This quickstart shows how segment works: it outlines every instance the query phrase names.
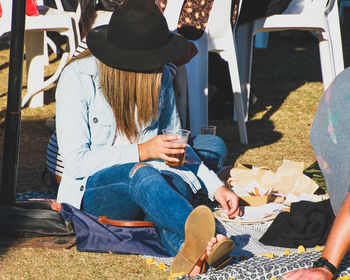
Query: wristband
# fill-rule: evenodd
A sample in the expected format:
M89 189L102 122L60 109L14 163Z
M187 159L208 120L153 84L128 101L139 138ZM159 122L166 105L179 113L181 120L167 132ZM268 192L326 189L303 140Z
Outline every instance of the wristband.
M325 258L324 257L320 257L320 258L316 260L313 264L313 268L323 267L325 268L333 274L333 276L335 276L337 272L337 268L332 264Z

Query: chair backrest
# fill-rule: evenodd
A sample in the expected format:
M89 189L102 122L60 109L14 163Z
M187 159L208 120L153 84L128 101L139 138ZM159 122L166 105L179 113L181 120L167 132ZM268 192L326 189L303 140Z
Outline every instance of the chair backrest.
M325 12L333 7L334 3L334 0L292 0L287 9L282 13L285 14L296 14L313 13L317 13L317 11Z
M167 4L163 14L167 21L169 30L173 32L177 33L177 28L178 22L182 8L184 0L172 0L167 2Z
M98 26L105 25L109 23L112 13L111 11L98 10L97 13L95 20L93 23L92 28L94 28Z
M222 32L226 30L227 25L231 24L230 23L231 11L231 2L233 1L214 1L210 14L208 21L207 27L208 29L208 33L210 37L220 36Z
M4 35L6 33L11 31L12 10L12 0L3 0L5 1L1 1L2 11L2 15L0 18L0 37ZM81 13L80 3L78 3L77 9L75 13L75 17L76 25L79 31L78 24ZM63 11L63 8L61 0L55 0L56 5L58 10ZM40 0L38 3L41 4Z
M235 31L236 24L232 25L232 5L234 5L236 1L214 1L214 3L209 17L207 29L208 35L208 40L209 38L208 44L209 50L216 50L225 49L227 45L227 40L233 40L233 34ZM242 2L242 0L238 1L237 16L235 20L237 23Z
M80 36L79 27L79 23L81 15L81 5L79 0L77 6L77 7L75 12L68 12L72 15L74 15L73 18L75 24L75 28L76 28L75 32L79 32L79 38ZM62 2L62 0L54 0L58 11L63 12L65 12Z
M64 11L64 8L61 0L55 0L55 2L56 6L59 11ZM78 2L79 4L79 1Z
M6 1L1 1L2 11L2 15L0 18L0 37L4 35L6 33L11 31L11 27L12 11L12 0L4 0Z
M210 37L214 37L219 36L219 38L224 31L225 33L227 28L231 29L236 27L231 25L232 17L232 5L234 5L236 1L230 1L214 1L214 2L208 21L208 33ZM242 4L242 0L240 0L236 2L238 2L236 23L237 22L240 10Z

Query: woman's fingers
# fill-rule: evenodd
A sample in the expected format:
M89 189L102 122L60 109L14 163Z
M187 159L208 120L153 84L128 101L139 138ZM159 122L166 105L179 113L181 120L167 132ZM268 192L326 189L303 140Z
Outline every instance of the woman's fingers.
M185 153L186 143L178 142L173 142L179 139L177 135L158 135L150 140L144 143L138 145L141 147L140 151L140 159L145 160L151 158L159 158L169 162L179 162L179 160L173 155L177 155Z
M161 156L161 160L162 159L165 161L175 163L175 162L179 162L179 159L173 156L166 154L162 154Z
M235 198L233 197L228 200L228 202L229 208L231 213L227 215L230 217L228 218L233 218L237 216L241 216L242 213L241 212L240 207L239 209L238 204Z
M170 156L183 153L186 145L184 143L174 142L169 141L176 141L179 137L175 135L157 135L157 136L141 144L138 144L139 150L139 157L141 161L152 159L162 159L171 162L177 162L178 160Z
M160 158L166 161L176 163L174 162L179 162L179 158L173 156L185 153L185 151L186 143L178 142L171 142L178 140L178 136L174 135L160 135L160 137L161 143L158 144L162 147L161 150Z

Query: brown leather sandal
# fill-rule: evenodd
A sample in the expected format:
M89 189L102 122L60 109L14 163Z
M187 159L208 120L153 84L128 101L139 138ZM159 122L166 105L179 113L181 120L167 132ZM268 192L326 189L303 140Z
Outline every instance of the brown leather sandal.
M185 241L183 246L174 259L170 267L170 273L173 274L182 273L189 274L203 254L205 253L208 243L215 234L215 219L212 212L208 207L202 205L195 208L188 217L185 224Z
M209 265L210 266L214 268L216 270L220 269L226 266L231 260L232 259L230 255L234 247L234 242L230 239L224 239L220 241L214 246L212 253L209 256L207 261Z

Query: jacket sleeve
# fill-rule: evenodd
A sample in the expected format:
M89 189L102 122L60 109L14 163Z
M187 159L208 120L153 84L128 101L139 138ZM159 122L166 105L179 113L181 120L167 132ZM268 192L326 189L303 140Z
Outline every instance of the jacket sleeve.
M208 193L208 198L213 201L215 200L214 195L216 190L224 185L224 183L222 182L214 171L209 169L199 157L193 149L193 148L188 145L187 144L186 151L186 158L190 159L189 160L189 162L184 164L185 167L196 175L202 182L206 188Z
M56 95L56 119L57 139L64 166L64 172L67 172L73 178L82 178L91 175L100 170L113 165L131 162L139 162L139 157L137 144L131 144L123 146L101 145L91 150L91 139L89 123L89 105L95 93L95 87L91 76L82 74L71 64L62 73L57 86Z
M171 75L169 71L168 66L165 66L163 71L162 82L161 92L164 96L163 102L160 107L161 112L159 118L159 134L162 134L162 129L167 128L181 128L181 125L179 115L176 106L175 96L172 81Z

